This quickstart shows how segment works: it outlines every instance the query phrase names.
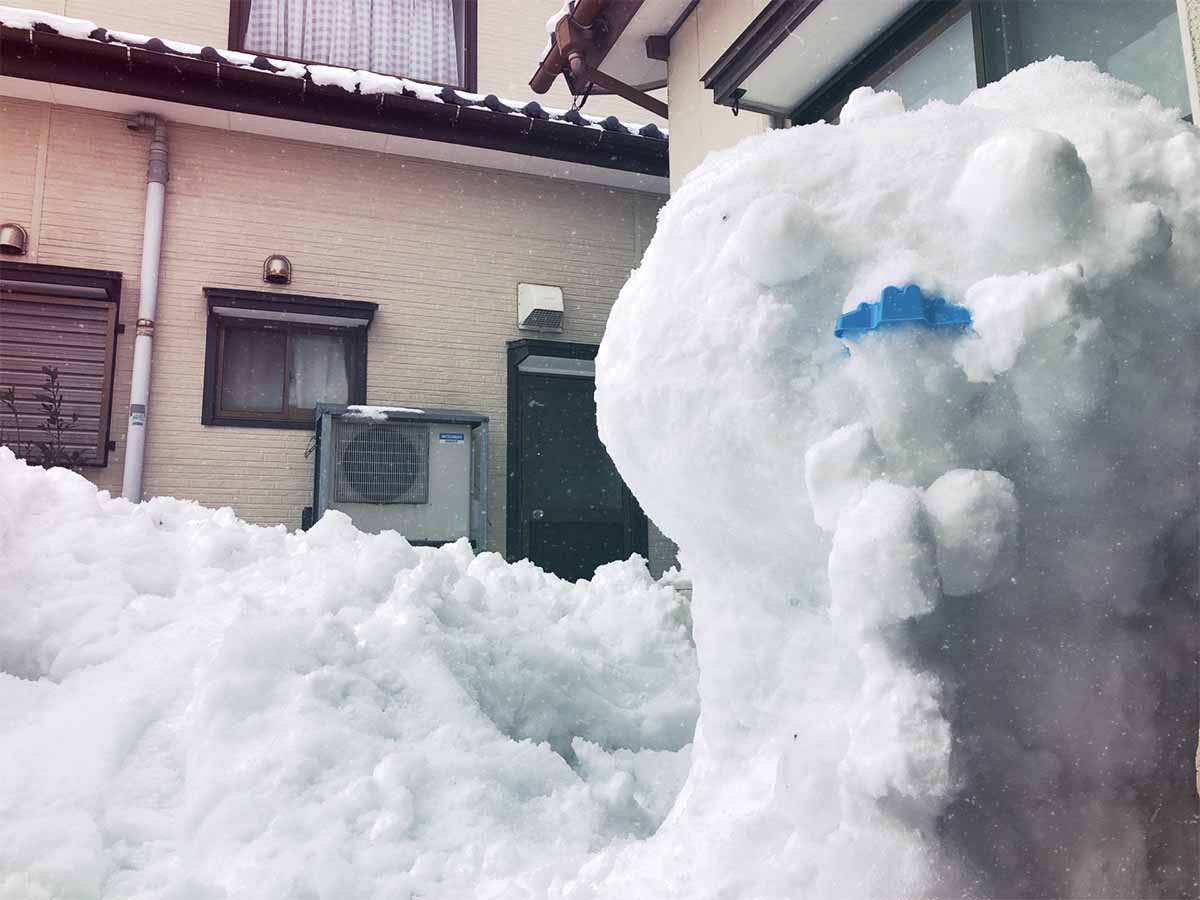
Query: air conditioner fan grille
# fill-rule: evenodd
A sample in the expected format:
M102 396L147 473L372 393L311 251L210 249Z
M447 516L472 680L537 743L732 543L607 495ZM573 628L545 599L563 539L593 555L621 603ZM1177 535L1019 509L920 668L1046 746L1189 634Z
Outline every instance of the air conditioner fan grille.
M335 469L334 502L423 504L428 502L429 445L430 433L427 425L405 422L361 422L344 419L334 419Z

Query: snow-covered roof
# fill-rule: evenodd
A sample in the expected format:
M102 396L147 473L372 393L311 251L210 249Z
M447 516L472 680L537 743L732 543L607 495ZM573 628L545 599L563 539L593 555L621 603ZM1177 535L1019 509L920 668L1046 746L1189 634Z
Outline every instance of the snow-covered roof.
M109 29L92 22L24 8L0 6L0 27L11 36L13 31L26 31L30 42L36 43L39 37L50 35L86 44L140 51L162 57L162 62L173 65L187 75L185 60L246 72L302 82L301 99L304 87L335 88L357 97L380 97L379 109L384 110L384 97L404 98L424 104L481 112L495 118L498 130L511 134L513 118L524 118L528 123L524 133L529 134L537 122L627 139L610 143L604 149L612 167L619 168L622 151L636 150L644 142L658 146L660 154L668 134L654 124L626 123L614 116L602 117L585 115L576 109L564 110L545 107L536 102L504 99L492 94L481 94L395 76L335 66L302 63L207 46L199 46L163 38ZM10 54L0 54L0 73L26 77ZM536 141L530 141L524 152L539 156ZM113 84L102 89L122 91L123 87ZM286 118L288 110L281 108L277 114ZM188 102L186 92L182 91L182 102Z

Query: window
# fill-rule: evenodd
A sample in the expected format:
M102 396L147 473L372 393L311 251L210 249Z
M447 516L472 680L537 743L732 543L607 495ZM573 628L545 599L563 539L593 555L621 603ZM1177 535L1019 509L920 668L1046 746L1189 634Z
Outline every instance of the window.
M893 90L899 93L908 109L915 109L932 99L953 103L960 102L979 86L972 17L969 4L963 4L939 21L905 52L898 54L894 63L881 69L874 86L880 90Z
M230 48L271 57L353 68L474 90L476 61L476 0L231 0Z
M209 308L202 420L204 424L311 429L316 403L365 403L367 332L376 304L210 288L206 290Z
M1054 55L1095 62L1101 69L1140 86L1167 105L1189 111L1179 19L1175 0L1107 0L1103 3L1062 0L969 0L961 3L929 2L918 4L791 112L796 125L823 119L834 120L850 92L863 84L899 92L910 110L932 99L958 102L977 85L996 80L1025 65Z
M33 462L58 465L99 466L107 465L121 278L120 273L6 262L0 264L0 442ZM51 427L56 416L61 424L61 430Z
M986 56L1003 63L988 75L991 81L1014 69L1052 55L1095 62L1100 69L1139 86L1165 104L1188 111L1189 106L1177 0L1106 0L1102 4L1072 0L1023 0L1019 3L988 3L981 6Z

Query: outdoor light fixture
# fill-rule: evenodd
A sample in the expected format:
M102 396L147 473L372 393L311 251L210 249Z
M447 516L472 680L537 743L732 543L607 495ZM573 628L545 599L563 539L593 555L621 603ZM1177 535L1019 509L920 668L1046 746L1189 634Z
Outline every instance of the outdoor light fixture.
M28 233L21 225L14 223L2 223L0 227L0 254L18 256L26 254L28 242Z
M270 256L264 261L263 272L263 280L268 283L275 284L290 284L292 277L292 265L286 256L276 254Z

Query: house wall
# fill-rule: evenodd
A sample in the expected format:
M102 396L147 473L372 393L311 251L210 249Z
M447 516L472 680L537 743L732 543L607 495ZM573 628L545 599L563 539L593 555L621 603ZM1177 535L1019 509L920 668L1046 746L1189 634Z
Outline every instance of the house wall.
M671 120L670 177L672 191L676 191L689 173L700 164L710 151L723 149L750 135L761 133L771 127L768 117L743 110L736 118L729 107L714 105L711 92L703 86L702 76L766 4L766 0L703 0L682 24L671 40L668 65Z
M205 46L226 47L229 28L229 0L13 0L8 5L40 10L74 18L89 20L107 28L172 39Z
M565 293L565 341L599 342L611 304L652 234L662 197L606 187L175 124L169 129L170 167L147 439L145 494L178 496L233 509L250 521L298 526L302 508L311 502L311 460L304 458L309 432L200 425L206 316L203 286L271 289L261 281L262 260L271 253L286 253L295 268L291 292L373 301L381 305L369 335L368 403L467 408L491 417L491 544L504 550L506 447L506 342L529 335L516 329L517 282L559 284ZM120 270L125 275L121 314L128 331L119 338L111 435L118 445L106 468L84 472L103 488L120 492L136 310L148 140L130 133L117 115L0 99L0 150L7 171L0 183L0 220L31 222L30 262Z
M567 108L573 102L561 78L547 95L534 96L528 83L540 61L546 41L545 22L563 6L561 0L478 0L478 91L516 100L536 99L548 107ZM230 0L12 0L15 5L93 21L109 29L129 31L201 45L224 47L228 44ZM624 121L638 123L654 122L665 128L666 121L620 98L597 95L589 99L585 108L589 114L616 116Z
M109 453L107 467L86 469L83 473L105 489L120 493L137 305L147 158L146 140L133 135L113 117L82 114L62 108L0 97L0 161L4 162L0 184L0 220L28 224L29 248L22 261L119 271L124 274L118 322L127 324L126 333L117 337L110 438L116 441L117 451Z

